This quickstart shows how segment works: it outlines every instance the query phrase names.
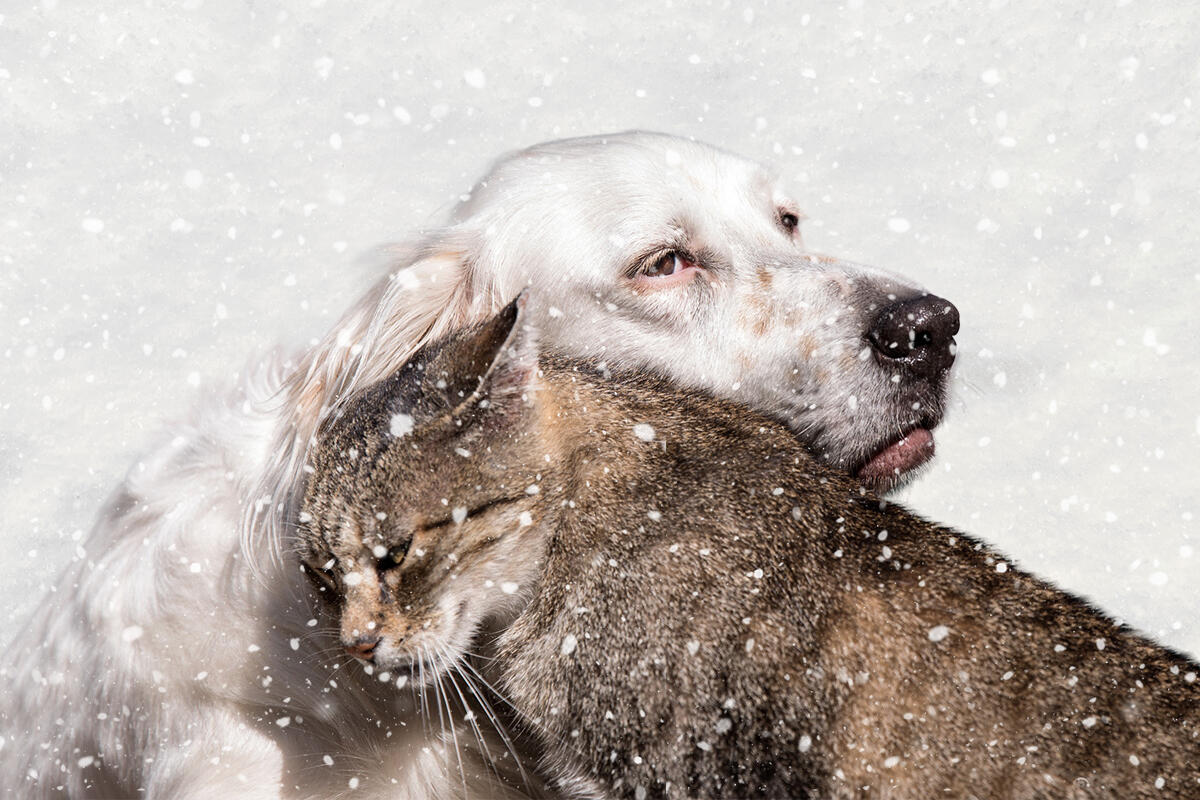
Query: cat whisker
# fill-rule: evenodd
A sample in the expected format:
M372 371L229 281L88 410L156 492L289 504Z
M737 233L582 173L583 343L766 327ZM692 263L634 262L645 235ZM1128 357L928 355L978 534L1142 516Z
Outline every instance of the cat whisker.
M327 664L332 665L337 664L338 669L344 668L349 663L346 659L351 658L340 645L327 645L315 647L301 647L296 655L299 659L317 664Z
M513 711L519 719L534 728L538 729L547 737L573 750L582 757L582 753L579 748L566 741L563 737L556 737L545 725L516 707L513 703L486 680L470 662L465 660L462 662L474 674L475 678L479 681L496 697Z
M461 653L465 656L485 661L492 662L498 659L494 656L489 656L470 650L464 649Z
M326 661L333 663L337 663L343 667L348 663L352 663L355 659L347 654L345 650L339 642L331 644L317 647L312 649L312 651L301 656L303 658L308 657L312 657L317 660Z
M447 663L446 676L457 693L464 710L465 718L470 724L486 758L487 765L493 774L501 781L505 780L501 774L478 722L475 707L467 698L456 677L461 678L467 687L467 691L475 701L499 736L518 771L523 786L530 786L530 780L514 744L509 736L505 726L498 718L488 702L461 669L462 656L455 658L450 657L443 646L443 657Z
M377 760L368 756L350 752L343 752L339 750L335 765L339 762L348 762L362 765L364 768L376 764ZM314 762L303 768L314 773L328 767L322 763L321 757L328 754L329 750L315 750L301 755L307 758L311 758ZM344 739L332 734L318 735L316 736L332 745L344 743Z
M406 682L409 689L412 700L413 706L415 708L419 707L420 703L418 695L418 688L416 684L417 682L411 679L411 674L410 679ZM422 716L422 725L424 728L424 719Z
M433 671L435 695L439 703L439 718L441 718L442 708L444 704L446 715L442 730L443 742L445 738L445 729L448 724L463 787L463 794L464 798L468 796L464 764L457 736L457 727L454 720L449 698L444 690L441 675L443 671L438 665L438 652L429 650L423 651L429 655L431 670Z
M329 625L325 626L319 626L306 629L300 633L295 637L301 641L306 641L320 637L337 637L340 633L339 629L334 626Z
M461 662L466 666L480 683L488 689L496 697L507 705L519 716L523 716L521 711L514 705L500 692L486 680L482 674L468 661Z
M424 659L420 657L417 663L418 691L418 695L420 703L423 726L428 730L429 716L429 710L426 695L426 688L424 674Z
M445 677L453 687L464 710L464 718L470 725L485 757L488 766L496 776L500 777L499 773L495 766L494 760L471 707L455 677L455 672L459 669L453 660L448 659L449 667L446 671Z
M514 744L507 731L506 727L499 718L497 713L468 674L460 669L466 662L461 660L455 664L454 669L464 681L468 689L478 702L493 727L501 738L518 769L524 784L529 785L529 778L524 769L523 764Z

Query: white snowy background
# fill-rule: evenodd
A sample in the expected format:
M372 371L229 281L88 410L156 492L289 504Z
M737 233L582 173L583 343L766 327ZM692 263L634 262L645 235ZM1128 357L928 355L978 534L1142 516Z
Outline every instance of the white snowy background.
M0 616L7 630L38 607L107 493L160 427L276 341L299 346L326 330L371 278L362 255L438 221L497 154L544 139L640 127L696 137L777 165L810 215L805 235L811 248L905 272L956 303L962 312L957 401L940 437L940 460L903 500L927 516L963 528L1005 549L1023 566L1087 597L1167 644L1200 654L1200 323L1200 268L1196 217L1200 207L1200 6L1190 0L1066 2L661 3L393 2L49 2L0 5L0 531L4 568Z

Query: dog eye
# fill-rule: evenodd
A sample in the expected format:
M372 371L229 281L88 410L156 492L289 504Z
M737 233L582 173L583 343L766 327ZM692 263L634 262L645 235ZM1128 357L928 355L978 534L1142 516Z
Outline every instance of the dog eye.
M785 211L780 212L779 220L783 227L790 232L797 230L800 220L798 215L794 213Z
M684 268L684 263L677 252L672 251L665 253L649 265L643 270L643 274L649 277L662 277L671 275Z

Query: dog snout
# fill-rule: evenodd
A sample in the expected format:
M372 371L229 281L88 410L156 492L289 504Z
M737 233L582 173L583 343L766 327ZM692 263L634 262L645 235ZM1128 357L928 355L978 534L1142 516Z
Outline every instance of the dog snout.
M877 356L889 363L902 366L917 376L931 380L936 379L950 368L955 359L955 334L959 331L960 319L958 310L950 301L932 294L926 294L917 297L899 301L883 308L870 326L867 337Z
M344 649L350 655L354 657L368 662L373 660L375 650L380 641L380 637L372 635L361 636L352 642L348 643L343 642Z

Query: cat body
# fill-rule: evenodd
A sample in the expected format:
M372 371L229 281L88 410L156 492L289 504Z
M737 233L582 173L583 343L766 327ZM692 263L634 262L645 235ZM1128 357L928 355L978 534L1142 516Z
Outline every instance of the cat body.
M975 540L859 493L857 485L803 457L784 431L710 401L636 387L637 402L590 399L587 406L613 409L587 426L641 454L612 457L613 483L593 491L564 479L576 507L562 510L547 546L540 590L500 643L504 691L541 731L555 767L594 797L894 797L927 798L1200 797L1200 666L1112 622L1087 604L1013 567L1007 558ZM655 440L644 443L631 432L640 423L654 427Z
M325 597L341 621L342 642L379 668L415 672L437 667L421 653L436 649L442 664L467 658L482 619L503 627L490 673L544 747L544 769L564 792L584 797L1200 798L1200 666L1111 621L1079 599L1019 570L992 548L877 499L847 475L818 464L785 428L740 406L640 375L603 375L586 363L537 354L536 336L521 324L519 302L481 328L455 338L364 399L328 431L303 506L313 519L300 541L300 555L332 588ZM371 446L348 468L344 453L363 440Z

